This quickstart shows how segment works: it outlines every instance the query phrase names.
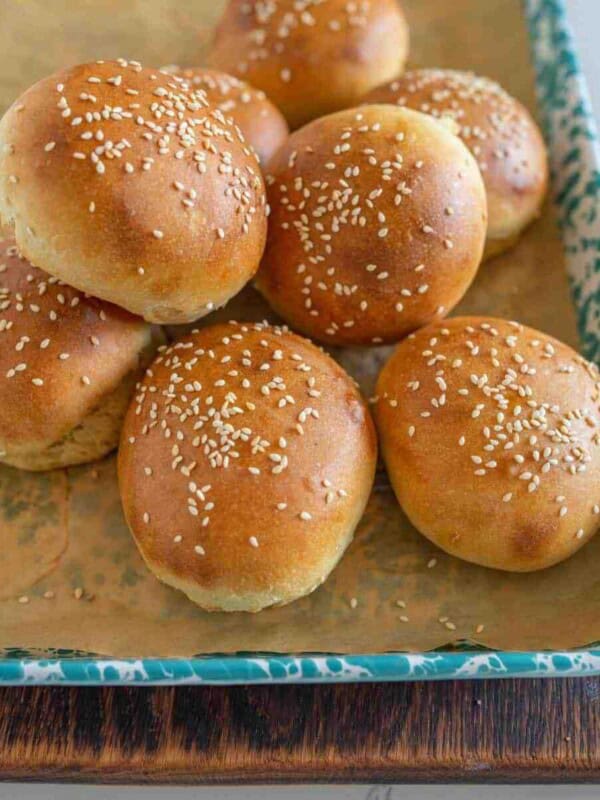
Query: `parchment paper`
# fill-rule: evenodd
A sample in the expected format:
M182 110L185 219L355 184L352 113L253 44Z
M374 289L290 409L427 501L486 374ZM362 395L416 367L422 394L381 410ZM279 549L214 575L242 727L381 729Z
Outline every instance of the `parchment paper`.
M389 650L425 650L463 639L506 649L562 648L600 640L600 535L570 561L538 574L510 575L468 565L443 554L410 527L395 501L382 468L378 473L375 491L353 545L326 584L309 597L282 609L267 610L257 615L203 613L179 593L160 584L145 568L124 525L116 486L114 457L97 464L38 476L6 468L0 469L0 648L66 648L117 656L187 656L203 652L262 651L282 652L307 651L374 652ZM66 63L124 55L147 64L200 63L212 23L221 10L221 3L197 0L101 0L73 3L69 0L5 0L0 5L0 111L32 82ZM469 68L497 79L532 110L534 102L527 38L518 0L404 0L412 31L412 64ZM454 313L473 312L514 318L577 345L574 317L570 304L561 246L549 206L515 250L484 265L466 299ZM359 380L368 395L377 371L389 349L341 351L335 354ZM222 312L209 318L261 319L270 314L253 290L247 289Z

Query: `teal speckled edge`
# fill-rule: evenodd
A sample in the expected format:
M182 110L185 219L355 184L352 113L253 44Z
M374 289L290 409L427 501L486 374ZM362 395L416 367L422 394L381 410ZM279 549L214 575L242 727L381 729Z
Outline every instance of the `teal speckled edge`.
M567 266L583 352L588 359L600 364L600 147L585 80L581 72L562 0L524 0L524 8L529 27L532 59L534 64L539 107L550 154L552 188L567 259Z
M600 649L553 652L492 652L466 647L461 650L420 653L394 653L339 656L333 655L209 655L192 658L111 659L54 652L51 658L9 657L0 660L0 685L39 684L104 685L167 684L225 684L426 680L504 677L550 677L600 674ZM550 148L554 192L567 258L567 265L584 353L596 361L600 360L600 220L596 219L600 205L600 151L585 84L578 63L562 0L522 0L529 27L542 120Z
M528 652L433 652L425 654L402 654L398 653L344 656L320 655L279 656L275 655L223 656L209 656L186 659L145 659L63 658L55 660L9 659L0 662L0 684L13 685L67 684L72 685L223 684L310 683L461 679L507 677L551 677L600 674L600 650L538 653Z

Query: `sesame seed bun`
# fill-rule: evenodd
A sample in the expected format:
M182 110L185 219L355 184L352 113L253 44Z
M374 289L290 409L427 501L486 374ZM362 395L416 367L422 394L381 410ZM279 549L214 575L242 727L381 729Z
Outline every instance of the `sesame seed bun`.
M0 242L0 461L24 469L43 470L97 459L116 447L123 418L140 369L148 363L162 337L150 325L116 307L90 297L33 267L19 256L14 241Z
M357 3L346 0L300 0L276 0L267 4L256 0L230 0L217 27L208 58L209 66L240 77L266 92L267 96L282 110L292 128L296 128L312 119L356 104L368 90L400 73L404 66L408 50L408 29L404 15L397 0L361 0Z
M238 126L247 142L254 148L262 165L266 164L273 154L285 140L289 133L288 125L284 117L274 104L268 99L264 92L256 89L246 82L225 73L201 67L183 68L176 66L169 66L163 70L181 77L192 90L201 90L205 92L208 100L227 117L231 117Z
M390 82L371 91L363 100L367 103L391 103L442 118L453 119L457 124L457 133L475 157L482 172L487 195L489 220L485 254L486 258L506 250L516 242L524 228L538 216L547 190L548 178L547 155L542 135L527 109L495 82L468 72L436 69L423 69L408 72Z
M13 104L0 123L0 221L14 226L17 245L32 263L76 287L157 323L179 323L199 318L234 295L254 274L263 250L266 225L264 185L255 154L244 141L238 128L207 100L203 91L187 92L179 79L123 60L79 65L38 82Z
M476 317L453 319L424 328L401 343L383 369L378 380L375 412L384 458L395 493L406 514L420 532L448 553L476 564L523 573L548 567L575 553L600 527L600 377L598 370L569 347L548 336L513 322Z
M323 582L345 552L367 501L373 482L376 458L376 440L370 415L354 383L332 359L309 342L281 328L262 324L228 323L197 330L162 351L142 379L125 420L119 454L119 478L126 519L146 564L160 580L185 592L189 598L207 610L256 612L268 606L286 604L313 591Z
M426 115L388 105L374 105L340 112L314 121L292 135L272 160L267 178L268 196L271 212L266 248L256 285L277 312L293 326L315 338L331 344L367 344L397 341L412 331L445 314L461 299L477 271L484 245L486 225L485 191L477 164L465 146L439 122Z

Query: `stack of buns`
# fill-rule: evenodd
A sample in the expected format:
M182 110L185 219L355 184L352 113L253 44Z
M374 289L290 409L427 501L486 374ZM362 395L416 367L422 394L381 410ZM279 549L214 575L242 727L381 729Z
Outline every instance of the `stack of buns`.
M203 67L144 68L134 60L97 61L62 70L27 89L0 120L0 222L9 232L0 246L0 462L32 471L68 466L103 457L119 443L119 480L125 516L141 554L156 576L208 610L253 611L290 602L318 588L342 557L366 506L374 479L378 443L370 413L354 382L326 352L282 325L236 321L176 334L169 343L160 326L194 322L223 306L256 276L256 287L291 328L328 346L399 344L380 374L373 407L383 455L398 502L421 533L456 557L499 570L526 571L544 568L569 556L594 534L600 523L600 380L597 369L565 345L515 322L483 318L444 319L469 289L482 260L511 247L540 211L549 178L544 142L530 113L496 83L470 73L435 69L402 72L408 52L408 24L396 0L229 0Z
M540 132L527 109L495 82L471 73L454 70L423 69L410 71L371 91L364 99L364 103L388 103L422 112L441 120L451 120L457 127L457 134L476 158L486 189L489 216L485 252L486 258L506 250L516 242L524 229L538 216L547 188L548 170L545 146Z

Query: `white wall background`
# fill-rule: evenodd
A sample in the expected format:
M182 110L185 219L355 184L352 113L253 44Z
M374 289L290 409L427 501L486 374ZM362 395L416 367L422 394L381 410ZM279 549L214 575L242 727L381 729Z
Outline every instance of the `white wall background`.
M210 800L287 800L573 800L597 800L600 793L599 787L573 786L523 786L519 787L501 786L402 786L390 787L344 786L229 788L194 788L142 787L136 788L63 786L0 784L0 800Z

